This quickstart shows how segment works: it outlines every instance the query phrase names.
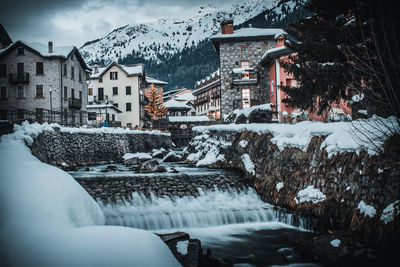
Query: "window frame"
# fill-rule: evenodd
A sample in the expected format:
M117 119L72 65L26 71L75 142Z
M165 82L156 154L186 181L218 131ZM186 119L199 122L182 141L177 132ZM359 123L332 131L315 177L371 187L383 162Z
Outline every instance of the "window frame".
M126 112L131 112L132 110L132 106L131 102L126 102ZM129 106L129 110L128 108Z
M243 54L249 54L250 52L250 46L248 45L241 45L240 48L240 53ZM242 48L243 50L243 48L247 48L247 52L243 52Z
M36 75L44 75L44 62L36 62Z
M43 85L36 85L36 92L35 94L36 98L44 98L44 90Z

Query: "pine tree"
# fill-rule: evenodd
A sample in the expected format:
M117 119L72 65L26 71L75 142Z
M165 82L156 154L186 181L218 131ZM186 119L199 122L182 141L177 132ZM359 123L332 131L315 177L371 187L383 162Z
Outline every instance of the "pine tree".
M145 110L148 115L154 120L165 115L166 114L168 109L162 104L162 100L161 95L158 94L154 84L150 84L150 91L146 97L148 98L148 104L145 106Z

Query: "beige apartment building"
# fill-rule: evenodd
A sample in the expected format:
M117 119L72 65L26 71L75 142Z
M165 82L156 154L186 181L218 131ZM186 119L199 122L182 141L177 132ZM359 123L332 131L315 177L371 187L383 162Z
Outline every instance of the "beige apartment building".
M111 103L123 113L119 113L119 120L122 127L132 127L141 126L140 105L140 90L146 86L146 82L144 72L144 67L142 64L132 65L123 65L113 62L105 67L94 67L90 77L88 99L88 108L92 105L97 105L101 103ZM104 118L104 120L110 122L111 118Z

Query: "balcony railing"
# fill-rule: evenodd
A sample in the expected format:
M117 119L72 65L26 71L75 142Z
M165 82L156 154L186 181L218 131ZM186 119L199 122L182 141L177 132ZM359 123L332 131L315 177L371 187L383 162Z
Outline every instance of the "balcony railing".
M82 103L81 99L75 98L69 98L69 106L70 108L74 108L81 109L82 105Z
M26 73L13 73L9 74L9 82L12 84L18 84L25 83L29 83L29 73L25 72Z
M210 101L210 97L208 96L204 96L206 97L201 97L196 99L194 105L201 105Z
M257 82L257 74L253 68L249 68L245 69L235 69L233 72L233 84L256 84Z
M220 98L220 92L215 92L211 94L211 99L215 99Z

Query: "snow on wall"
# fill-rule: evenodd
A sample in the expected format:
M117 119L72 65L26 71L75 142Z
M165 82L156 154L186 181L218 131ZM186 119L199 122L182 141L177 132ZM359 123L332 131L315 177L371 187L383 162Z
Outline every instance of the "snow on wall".
M278 146L281 151L286 147L294 147L306 151L310 141L315 136L328 136L321 145L328 153L328 157L345 152L354 152L358 154L363 150L371 155L375 155L380 151L376 149L381 147L387 138L395 133L400 133L400 126L394 117L385 119L375 116L368 119L361 119L350 122L341 122L327 123L306 121L295 124L231 124L194 127L192 130L199 133L210 131L242 132L247 131L259 134L267 134L269 133L273 135L271 142ZM368 140L374 140L373 144Z
M99 206L81 186L67 173L57 168L41 162L33 156L27 146L41 131L50 130L48 125L30 125L16 126L16 133L2 136L0 143L0 208L1 212L0 221L0 243L2 247L2 263L6 266L130 266L181 266L166 245L155 235L149 232L130 228L106 226L104 215Z

